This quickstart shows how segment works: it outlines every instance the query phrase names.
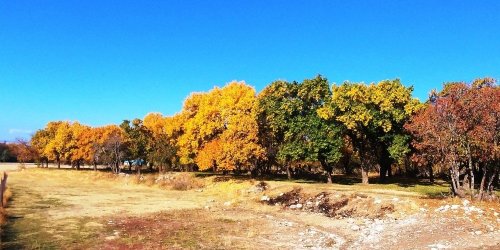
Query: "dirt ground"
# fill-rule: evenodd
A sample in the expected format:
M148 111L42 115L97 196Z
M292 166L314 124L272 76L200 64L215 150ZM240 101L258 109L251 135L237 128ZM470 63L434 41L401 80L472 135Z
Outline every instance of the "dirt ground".
M416 193L362 188L344 185L302 184L269 181L265 190L259 188L259 183L255 181L232 181L216 182L211 179L205 179L206 187L185 191L179 191L135 183L134 176L123 175L115 179L107 179L91 171L81 171L29 169L21 171L10 171L8 185L13 194L8 209L8 222L2 229L2 249L235 249L500 249L500 206L496 203L470 203L464 200L446 199L427 199ZM306 209L322 192L328 193L332 200L348 197L344 210L350 213L327 214ZM284 195L295 188L301 188L305 198L269 205L267 201ZM370 214L373 208L388 205L393 208L382 214Z

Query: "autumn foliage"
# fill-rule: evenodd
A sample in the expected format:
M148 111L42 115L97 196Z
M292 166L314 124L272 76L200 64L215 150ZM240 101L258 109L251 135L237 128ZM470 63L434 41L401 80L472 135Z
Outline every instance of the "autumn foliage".
M478 79L471 84L461 83L448 83L440 93L433 92L425 108L412 118L411 122L406 125L406 129L411 132L414 138L412 145L416 148L413 157L414 161L421 166L431 166L437 164L444 166L449 173L453 190L456 195L463 196L467 194L478 195L480 199L487 193L491 195L493 190L493 185L497 182L500 165L499 151L500 127L500 90L495 84L495 80L488 79ZM475 181L479 176L481 185L477 186Z
M480 198L494 193L493 189L498 186L499 166L500 91L493 78L478 79L470 83L448 83L441 92L434 91L426 102L422 103L411 95L414 88L405 86L397 79L368 84L347 82L332 86L322 75L299 82L275 81L258 93L244 82L232 82L222 87L216 87L209 91L193 93L187 97L180 113L167 117L159 113L149 113L142 119L125 120L118 126L90 127L77 122L59 121L50 122L35 133L27 147L31 148L34 159L47 167L49 162L70 164L78 170L84 164L96 169L99 164L118 172L125 167L139 171L146 166L152 171L193 170L221 172L250 173L254 175L287 174L289 178L305 173L323 177L332 182L334 172L359 173L363 183L368 183L369 172L378 172L382 182L394 174L404 174L416 177L428 177L432 180L437 175L450 180L454 194L461 196L470 194Z

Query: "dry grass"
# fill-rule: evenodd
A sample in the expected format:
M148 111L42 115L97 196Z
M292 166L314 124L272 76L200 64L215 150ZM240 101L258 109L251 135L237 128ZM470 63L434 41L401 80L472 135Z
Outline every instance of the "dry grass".
M344 221L350 219L362 221L367 218L378 218L396 213L402 219L420 209L414 204L430 203L425 207L430 211L443 202L454 202L449 200L423 199L424 195L418 193L353 185L337 185L294 183L279 181L267 181L265 185L257 181L215 177L196 178L192 173L170 173L166 175L116 175L104 172L36 169L28 169L20 172L12 172L9 177L10 187L14 195L8 213L17 219L8 223L9 240L14 248L35 249L39 248L112 249L187 249L191 248L218 249L285 249L315 247L322 248L337 244L328 236L330 232L346 232L341 236L353 240L357 235L350 230L351 225ZM259 201L264 194L274 198L295 188L301 188L300 195L303 199L316 198L322 193L328 194L329 201L325 203L336 218L330 218L317 211L301 210L264 205ZM298 235L306 235L312 228L326 240L318 245L309 245L299 240ZM393 208L381 205L396 203ZM315 235L313 243L322 237ZM484 203L485 210L491 205ZM344 219L345 215L353 217Z

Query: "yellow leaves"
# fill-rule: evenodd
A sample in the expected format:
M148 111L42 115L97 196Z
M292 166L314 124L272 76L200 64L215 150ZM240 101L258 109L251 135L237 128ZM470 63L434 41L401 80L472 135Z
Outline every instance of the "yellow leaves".
M191 163L196 162L202 170L216 165L218 169L231 170L238 166L243 166L251 160L263 156L263 150L258 143L258 128L256 114L256 94L254 89L243 82L232 82L221 88L216 88L206 93L192 94L186 101L180 116L186 117L182 126L183 133L178 141L181 163ZM217 154L210 157L210 152Z
M149 131L153 133L153 135L160 135L164 133L165 132L166 122L165 124L165 119L161 113L149 113L144 117L143 122L143 124Z
M327 118L335 113L337 120L343 123L348 129L357 131L361 127L373 126L380 128L385 132L390 132L393 128L393 122L399 123L417 111L421 106L419 101L411 97L412 87L406 87L397 79L395 80L387 80L374 84L367 85L360 83L352 83L346 82L339 86L332 86L333 93L330 107L331 111L327 112L321 109L320 117Z

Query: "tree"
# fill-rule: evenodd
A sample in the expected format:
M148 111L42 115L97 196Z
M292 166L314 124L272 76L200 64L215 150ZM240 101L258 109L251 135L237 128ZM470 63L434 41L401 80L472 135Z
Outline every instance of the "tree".
M328 183L332 182L333 166L341 160L343 143L341 129L335 121L326 121L319 117L318 111L331 96L328 80L318 75L315 79L306 79L301 83L289 83L281 81L275 82L268 86L259 97L259 104L261 132L268 147L267 151L271 159L275 157L287 166L288 177L291 178L290 169L290 163L300 161L319 162L327 174Z
M23 164L27 162L33 161L36 157L36 152L34 148L26 141L22 139L17 139L15 143L9 145L16 158L17 162Z
M97 149L96 160L104 163L111 167L114 173L119 173L120 169L119 167L124 157L125 143L125 135L122 129L115 125L110 125L102 127L96 129L98 129L96 133L98 134L100 139L95 146Z
M62 122L60 120L55 122L50 122L46 125L44 129L41 129L35 132L31 139L30 143L36 151L40 161L43 163L44 160L46 163L46 167L48 167L49 160L58 159L57 153L53 148L49 148L49 144L54 140L58 128ZM54 145L52 143L51 147Z
M142 161L146 160L148 139L150 137L149 132L143 124L142 120L136 118L131 123L129 120L125 120L120 124L120 128L123 130L125 137L125 141L127 150L126 157L129 163L129 171L133 164L136 166L137 173L140 174L140 170L142 166Z
M148 160L155 165L158 166L159 171L162 172L166 170L167 166L171 168L177 161L177 149L176 140L178 136L177 130L178 131L175 117L165 117L159 113L149 113L144 118L144 125L149 132L149 136L148 140L147 149Z
M64 121L58 122L50 122L46 125L50 135L50 139L48 143L44 149L44 153L49 159L57 162L58 168L60 168L61 161L66 160L70 158L69 156L73 146L72 143L74 142L70 122Z
M183 121L182 132L178 141L181 163L186 164L196 163L201 170L212 168L225 171L232 171L251 170L264 155L264 151L259 143L256 112L256 97L254 89L242 82L232 82L222 88L215 88L207 93L194 93L186 100L183 110L178 119ZM220 154L207 154L215 148L215 145L220 145Z
M341 122L345 128L347 133L360 157L361 163L362 182L368 185L368 171L378 165L380 166L381 180L385 177L393 161L401 157L402 152L408 151L407 146L401 144L404 124L419 107L419 101L411 96L413 88L403 86L400 81L398 79L381 81L377 84L366 85L361 83L354 83L346 82L339 86L333 86L333 94L331 99L326 106L318 111L321 117L328 120L335 120Z
M16 157L14 153L15 153L13 149L6 143L0 143L0 162L14 162L16 161Z
M500 136L500 89L495 85L495 81L490 78L476 79L471 85L462 82L445 84L441 92L433 92L424 108L404 126L413 136L412 144L417 151L413 158L418 164L434 164L439 163L447 167L451 181L453 194L462 197L468 192L475 196L475 178L481 171L482 177L478 197L482 198L486 190L491 195L494 182L498 178L499 166L498 143Z

